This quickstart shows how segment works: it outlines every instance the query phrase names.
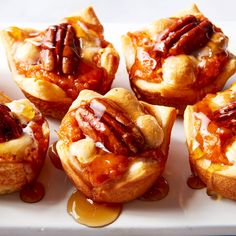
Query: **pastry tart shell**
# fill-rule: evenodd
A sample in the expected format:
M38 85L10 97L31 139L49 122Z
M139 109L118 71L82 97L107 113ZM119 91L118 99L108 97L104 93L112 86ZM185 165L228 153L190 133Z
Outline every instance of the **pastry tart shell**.
M128 171L119 179L106 182L98 186L93 186L88 182L84 181L82 173L76 165L76 158L70 159L69 148L67 141L59 140L57 144L57 150L61 160L64 170L76 188L83 192L88 197L97 202L112 202L117 203L130 201L144 194L162 174L164 170L168 155L172 127L176 117L176 110L173 108L161 106L156 106L143 102L138 102L143 106L157 119L163 130L164 134L164 138L162 144L157 148L162 152L163 156L159 159L151 158L135 157ZM77 106L72 104L71 111ZM125 95L123 99L127 98Z
M194 129L193 131L194 124L194 120L193 116L194 110L193 106L187 106L187 107L184 113L184 126L187 144L189 152L189 160L191 169L194 175L197 175L206 185L209 190L214 192L224 197L229 199L236 200L236 164L230 165L218 165L218 167L214 168L209 167L209 160L203 157L203 158L198 159L194 153L192 148L194 139Z
M24 130L21 136L15 139L6 142L0 143L0 195L14 192L20 190L26 186L34 183L38 177L40 173L43 166L46 155L49 142L49 130L48 126L47 121L43 119L41 124L40 122L41 130L39 131L34 131L37 136L38 132L42 132L40 140L38 140L29 132ZM11 102L9 98L3 94L0 93L0 103L4 104L10 104ZM17 104L23 106L25 103L27 107L30 103L28 100L25 99L21 100L16 100ZM33 104L31 104L32 108L35 108ZM35 112L39 112L36 109ZM35 121L36 123L39 121Z
M221 51L223 47L226 51L228 37L220 33L219 42L213 39L206 44L206 46L197 51L190 54L186 54L168 55L167 58L162 58L161 67L153 68L151 70L151 63L155 64L155 57L159 58L158 54L154 56L155 46L152 52L150 53L144 50L152 50L144 48L154 47L152 45L158 42L158 38L166 31L175 17L184 17L187 15L191 15L198 18L202 18L206 19L204 15L199 10L195 4L191 8L171 18L158 20L149 26L139 31L132 33L128 33L122 36L122 43L126 64L127 70L129 74L130 84L137 97L141 100L146 101L152 104L171 106L178 109L178 114L182 115L186 106L194 104L210 93L215 93L223 89L224 86L227 81L236 71L236 60L234 55L227 51L227 61L223 66L220 72L209 82L205 84L196 86L196 82L198 82L198 76L199 70L205 62L203 59L206 55L207 50L212 50L213 54ZM141 43L145 40L152 40L150 44ZM214 32L214 37L219 34ZM224 41L224 47L220 44ZM202 69L203 73L208 73ZM211 56L211 51L209 53Z
M15 61L16 48L23 42L29 39L27 35L36 34L41 32L28 28L21 29L14 27L0 31L1 38L6 50L9 66L14 80L18 86L26 96L28 98L45 114L57 119L62 119L71 104L74 100L58 85L45 79L32 76L27 78L25 74L19 73ZM107 92L110 88L115 76L119 63L119 55L111 43L105 41L103 33L103 27L97 17L92 7L88 7L75 15L66 18L61 22L72 22L76 28L76 36L83 39L87 45L83 45L83 49L81 53L81 58L89 64L93 65L93 68L104 72L99 81L100 84L96 84L97 88L95 90L101 93ZM93 86L81 84L78 94L83 89L93 89ZM87 76L87 80L94 79L89 73L81 76ZM98 55L99 59L99 62L93 62L93 58ZM17 32L16 35L10 31L16 28ZM33 51L31 49L30 55L34 59ZM100 45L96 45L101 41ZM30 58L29 60L34 60Z

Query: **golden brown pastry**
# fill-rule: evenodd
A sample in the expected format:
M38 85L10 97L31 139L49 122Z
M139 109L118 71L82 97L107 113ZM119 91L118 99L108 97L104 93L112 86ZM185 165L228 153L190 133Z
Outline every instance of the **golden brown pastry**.
M119 56L112 44L106 41L103 34L103 27L99 21L92 7L88 7L76 15L65 18L61 23L49 27L43 31L39 31L32 29L22 29L15 27L11 27L2 31L1 36L6 49L7 54L10 67L14 80L24 93L44 114L49 115L55 118L62 118L67 111L72 102L78 95L81 90L86 89L90 89L103 94L109 90L119 64Z
M197 175L206 185L209 190L218 193L224 197L236 200L236 82L230 88L222 92L220 92L215 95L212 94L208 95L201 101L192 106L187 106L184 115L184 124L189 152L190 163L193 174Z
M34 182L38 176L42 168L46 154L49 140L49 129L46 121L36 107L26 99L10 101L4 94L0 93L0 195L20 190L25 186Z
M162 173L164 169L168 154L171 131L176 115L176 111L174 108L150 105L144 102L139 102L136 97L127 90L122 88L116 88L111 90L103 96L91 90L83 90L78 97L73 103L65 117L63 119L59 131L59 140L56 147L65 171L76 187L91 199L100 202L126 202L141 196L156 180Z
M207 93L214 93L222 89L228 78L236 72L236 57L227 50L228 37L224 35L221 29L212 24L198 9L194 4L192 8L175 16L157 21L142 30L128 33L122 37L123 47L128 72L131 86L139 99L155 104L173 106L179 109L179 114L183 114L186 105L195 103L204 97Z

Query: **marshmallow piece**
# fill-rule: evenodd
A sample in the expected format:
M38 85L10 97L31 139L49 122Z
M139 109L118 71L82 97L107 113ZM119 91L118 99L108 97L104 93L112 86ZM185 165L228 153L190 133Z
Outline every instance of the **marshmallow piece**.
M163 78L165 83L178 87L178 86L182 88L187 86L195 82L196 78L197 66L195 60L190 56L182 55L179 55L175 56L171 56L169 57L165 60L162 68L163 72Z
M153 116L149 115L142 115L144 116L139 116L137 120L136 121L137 126L139 127L145 139L146 144L148 148L155 148L161 145L163 141L164 137L164 134L162 129L155 118Z
M227 148L226 153L226 155L229 161L235 163L236 163L236 141L235 141Z
M94 160L96 152L96 147L94 141L90 138L85 138L87 139L82 139L76 142L73 142L70 146L70 152L72 155L77 157L79 161L80 162L85 164L90 162Z
M17 61L26 62L24 63L31 64L36 64L37 60L38 61L40 53L40 48L33 44L29 42L25 42L23 43L18 43L20 44L19 47L16 48L15 59Z
M11 110L18 118L21 122L22 123L26 123L30 121L34 118L35 114L35 108L34 106L29 100L25 99L19 99L21 100L16 100L6 104Z

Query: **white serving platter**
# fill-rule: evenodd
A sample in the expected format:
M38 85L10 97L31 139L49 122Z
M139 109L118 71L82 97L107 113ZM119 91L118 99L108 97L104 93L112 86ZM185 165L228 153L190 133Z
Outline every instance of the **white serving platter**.
M0 235L22 235L26 236L31 235L55 235L59 236L66 235L91 235L95 236L106 235L112 236L123 235L133 235L137 236L148 235L232 235L236 234L236 202L224 199L220 200L213 200L206 195L206 190L193 190L187 187L186 181L190 173L188 162L188 154L185 141L182 118L177 118L173 129L167 165L164 174L170 185L170 192L166 198L157 202L151 202L135 201L125 204L122 213L114 223L103 228L90 228L76 223L73 219L67 212L67 201L74 189L65 175L62 171L55 169L48 158L39 179L44 185L46 189L46 194L43 200L34 204L28 204L21 201L18 196L18 193L2 196L0 198ZM129 30L139 29L141 25L113 24L104 24L106 39L112 42L120 53L121 57L121 61L117 75L112 87L122 87L129 88L128 78L121 49L120 36ZM0 43L0 89L13 99L18 99L23 98L22 94L12 80L8 66L4 50ZM230 38L229 48L236 54L236 35L235 28L236 22L219 22L218 24ZM48 118L51 131L51 143L57 140L56 131L60 122ZM226 88L236 79L236 75L228 81ZM8 24L0 24L1 29ZM43 25L36 25L41 28Z

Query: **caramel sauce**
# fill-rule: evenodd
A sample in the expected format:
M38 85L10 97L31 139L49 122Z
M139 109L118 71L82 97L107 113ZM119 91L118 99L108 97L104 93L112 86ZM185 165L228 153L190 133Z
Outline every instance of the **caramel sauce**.
M70 215L79 223L90 227L102 227L112 223L113 222L117 219L121 212L122 208L122 204L101 203L97 203L88 198L87 198L79 191L75 191L71 196L68 201L67 210Z
M44 134L43 129L42 127L45 121L44 115L43 117L41 113L38 113L34 111L34 117L31 123L30 127L32 130L35 138L38 142L39 146L40 151L41 149L41 155L43 152L43 156L46 151L47 151L49 142L49 138Z
M158 201L165 198L168 195L169 191L169 185L166 179L162 176L154 183L154 184L143 196L139 198L140 200L149 201Z
M43 198L45 194L45 190L43 185L41 183L37 182L36 183L28 185L25 186L20 192L20 196L21 200L27 203L34 203L39 202Z
M192 175L188 177L187 182L188 187L192 189L201 189L206 187L205 183L201 181L201 180L198 176Z
M207 195L213 199L213 200L217 200L221 199L221 196L215 192L209 189L206 190Z
M63 170L61 169L63 169L61 161L57 152L56 147L57 142L55 142L49 147L48 154L48 155L51 161L55 168Z

